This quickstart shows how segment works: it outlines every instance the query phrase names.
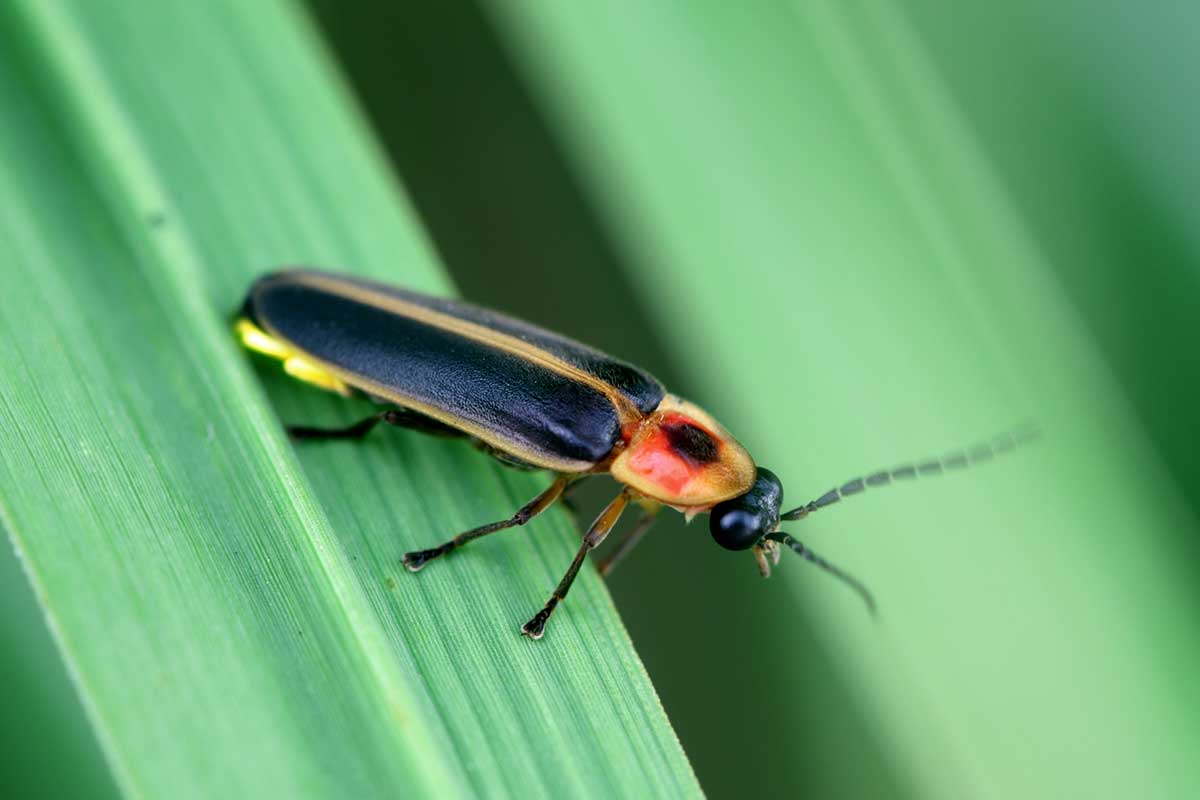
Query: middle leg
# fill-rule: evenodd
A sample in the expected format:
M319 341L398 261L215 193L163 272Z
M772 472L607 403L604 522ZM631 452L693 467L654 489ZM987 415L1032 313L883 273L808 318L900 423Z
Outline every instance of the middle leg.
M462 433L436 420L405 408L392 408L374 414L356 423L342 428L324 428L308 426L290 425L285 428L291 438L297 440L352 439L362 439L380 423L407 428L434 435L453 437L462 436Z
M466 531L433 548L405 553L402 562L411 572L417 572L430 561L443 555L477 538L500 530L523 525L551 506L562 494L569 481L568 476L559 475L548 488L520 509L509 519L491 523Z

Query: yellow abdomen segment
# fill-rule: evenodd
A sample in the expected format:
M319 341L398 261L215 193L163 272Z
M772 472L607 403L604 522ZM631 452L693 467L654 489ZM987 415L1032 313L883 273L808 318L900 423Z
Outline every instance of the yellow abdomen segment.
M235 330L242 345L251 350L282 361L284 369L288 374L302 381L345 396L352 396L352 390L345 382L329 372L307 360L284 343L274 338L246 318L240 318L235 325Z

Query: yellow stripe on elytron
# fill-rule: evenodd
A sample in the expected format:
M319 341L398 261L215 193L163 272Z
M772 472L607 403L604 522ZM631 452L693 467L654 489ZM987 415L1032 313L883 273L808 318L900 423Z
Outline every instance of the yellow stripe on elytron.
M418 304L335 279L308 273L286 273L288 279L349 299L404 316L494 347L499 350L523 357L554 372L586 385L605 395L616 408L621 426L644 416L625 395L609 384L538 347L513 336L495 331L484 326L424 307Z
M298 352L259 328L247 319L242 318L234 325L239 338L247 348L283 361L285 371L303 381L347 396L351 394L350 386L355 386L377 397L386 399L441 422L537 466L563 473L577 473L586 472L595 465L589 462L557 458L515 449L514 442L501 439L494 433L411 398L399 394L392 388L376 384L358 375L340 371L332 365L325 364L308 354L294 355Z

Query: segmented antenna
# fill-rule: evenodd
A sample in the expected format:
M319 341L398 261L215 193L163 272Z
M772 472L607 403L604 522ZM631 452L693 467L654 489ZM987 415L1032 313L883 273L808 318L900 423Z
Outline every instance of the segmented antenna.
M869 590L857 579L830 563L797 540L785 533L778 531L767 535L767 538L785 545L810 562L841 580L857 592L865 602L872 617L877 615L876 605L873 597Z
M1042 434L1040 429L1035 423L1026 423L1015 430L969 448L950 452L939 459L931 459L873 473L865 477L851 480L808 503L781 514L780 520L798 520L843 498L863 492L867 488L876 488L898 481L939 475L947 471L961 469L990 460L1038 438ZM796 550L799 554L804 555L801 550ZM792 544L783 542L794 549Z

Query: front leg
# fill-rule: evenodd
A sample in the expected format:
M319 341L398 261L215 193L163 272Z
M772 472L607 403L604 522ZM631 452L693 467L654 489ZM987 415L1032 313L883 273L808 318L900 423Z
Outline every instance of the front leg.
M623 490L600 514L583 537L582 543L566 573L543 608L521 628L522 634L533 639L539 639L543 636L546 623L559 603L564 600L589 552L600 544L615 525L631 498L628 490Z
M661 508L660 504L641 500L644 509L643 516L635 525L633 529L620 541L608 557L601 562L599 569L601 577L607 578L621 561L627 556L642 539L652 526Z

